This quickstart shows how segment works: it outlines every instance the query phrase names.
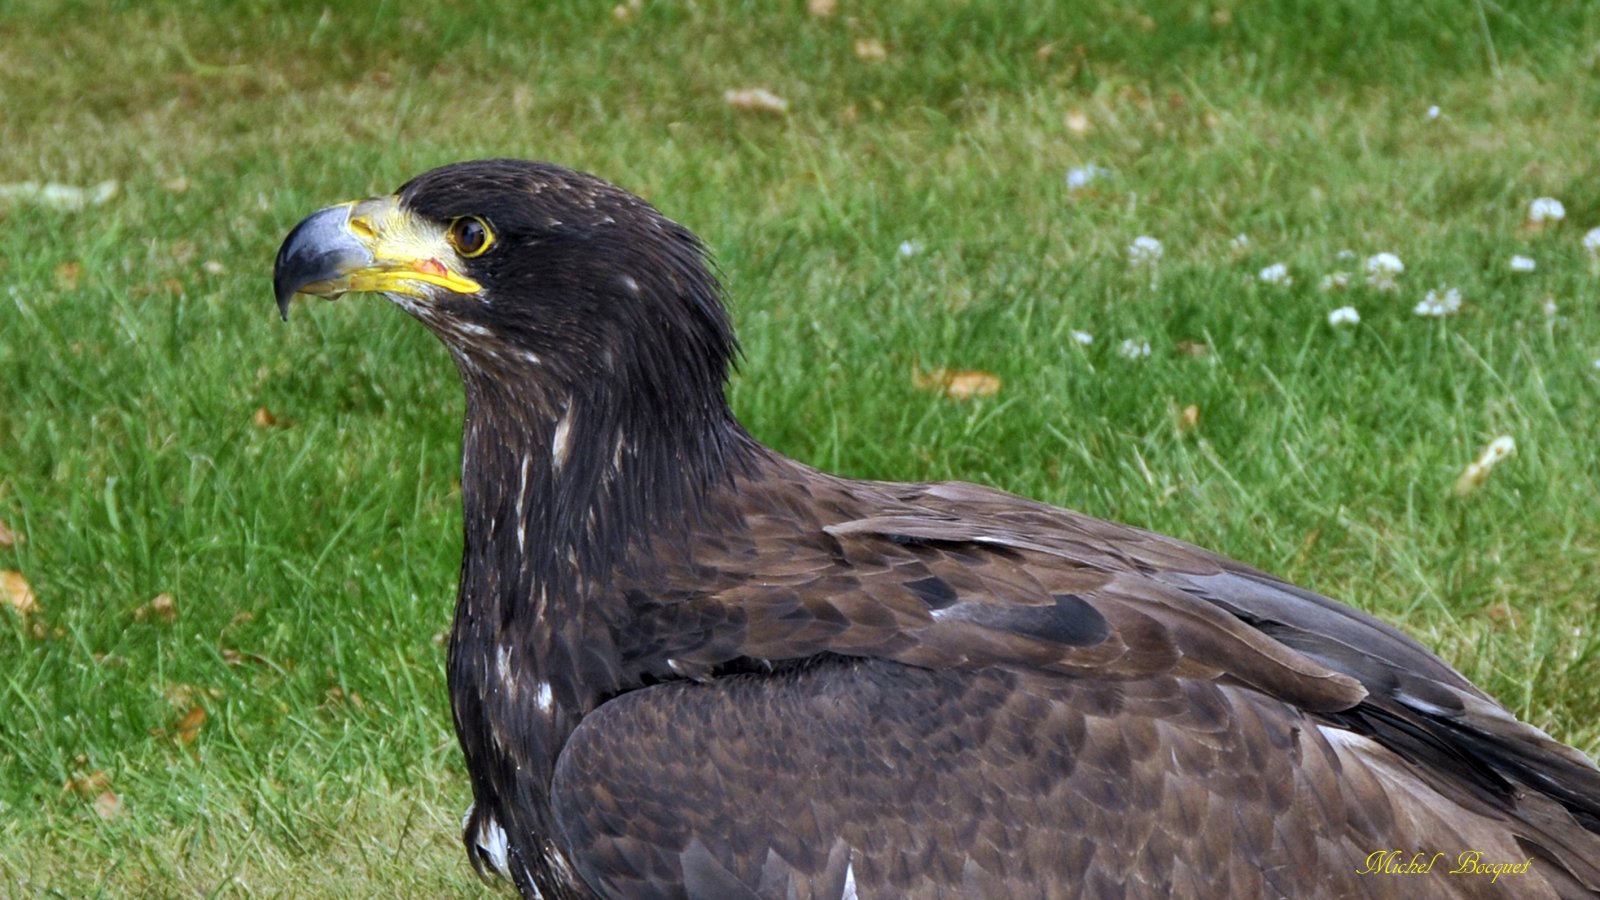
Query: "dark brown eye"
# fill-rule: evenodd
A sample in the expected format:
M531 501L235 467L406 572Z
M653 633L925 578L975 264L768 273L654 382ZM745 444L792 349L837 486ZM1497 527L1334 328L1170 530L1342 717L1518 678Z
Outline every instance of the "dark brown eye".
M448 234L449 241L458 254L468 258L478 256L488 249L493 240L493 236L485 222L475 217L468 216L456 219L451 223Z

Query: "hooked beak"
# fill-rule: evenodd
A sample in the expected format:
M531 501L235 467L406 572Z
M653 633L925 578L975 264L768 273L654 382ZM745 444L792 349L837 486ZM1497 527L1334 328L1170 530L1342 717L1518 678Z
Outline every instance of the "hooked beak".
M347 292L377 292L423 298L434 296L439 288L459 295L479 292L481 285L441 260L457 261L439 224L422 220L400 206L394 196L348 202L315 212L293 228L278 251L273 277L276 302L282 318L287 321L290 302L297 292L334 299Z

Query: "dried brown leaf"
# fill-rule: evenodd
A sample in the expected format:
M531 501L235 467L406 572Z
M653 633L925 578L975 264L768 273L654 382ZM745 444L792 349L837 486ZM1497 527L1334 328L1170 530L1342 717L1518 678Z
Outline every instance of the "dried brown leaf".
M178 741L184 744L192 744L198 737L201 729L207 718L207 713L203 706L195 705L188 712L177 724L174 730L174 735Z
M119 818L122 814L122 804L119 796L112 791L104 791L94 800L94 809L97 816L102 820L109 821Z
M40 608L30 584L20 572L9 570L0 570L0 602L12 608L24 617L39 612Z
M869 62L881 62L887 58L887 49L880 39L864 38L854 41L854 52L859 59Z
M1089 117L1080 110L1069 110L1065 117L1065 124L1068 130L1075 134L1086 134L1090 129Z
M1177 412L1176 421L1179 432L1187 434L1194 431L1198 428L1200 419L1200 412L1197 404L1189 404Z
M153 620L171 624L177 616L175 601L172 595L163 592L135 610L134 616L136 621Z
M913 385L919 389L938 392L952 399L963 400L974 397L995 395L1003 384L998 376L980 370L951 370L937 368L924 373L913 368L912 375Z
M730 89L724 92L724 102L742 111L782 115L787 112L788 104L786 100L763 88L750 88L746 89Z
M75 290L80 284L83 268L81 261L71 260L59 264L55 267L54 275L57 286L64 291Z
M822 19L833 15L837 8L837 4L836 0L808 0L807 5L807 13L814 18Z
M1179 354L1197 357L1206 356L1209 352L1209 347L1205 343L1189 340L1179 341L1175 348Z
M338 686L334 686L325 691L325 705L348 705L356 709L364 709L365 705L364 698L356 691L346 691Z
M1520 611L1507 602L1503 601L1486 607L1483 611L1486 616L1497 625L1512 628L1519 628L1522 622L1522 615Z
M111 778L107 773L101 770L97 770L86 775L78 775L67 780L62 789L63 793L73 793L86 797L108 790L111 784Z

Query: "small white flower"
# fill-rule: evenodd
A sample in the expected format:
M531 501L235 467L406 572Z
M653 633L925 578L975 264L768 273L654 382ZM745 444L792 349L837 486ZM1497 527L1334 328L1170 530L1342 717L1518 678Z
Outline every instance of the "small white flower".
M1461 304L1461 295L1457 289L1443 286L1439 288L1428 292L1423 300L1415 306L1413 312L1419 316L1440 318L1452 315L1459 311Z
M1276 263L1262 269L1258 274L1258 279L1263 283L1286 287L1292 285L1294 279L1290 275L1286 263Z
M1071 330L1069 333L1072 340L1080 345L1087 346L1091 345L1094 339L1092 334L1084 331L1076 330Z
M1546 297L1541 304L1541 310L1547 318L1553 318L1559 313L1559 308L1553 297Z
M1398 256L1392 253L1382 252L1368 258L1365 264L1366 270L1369 275L1397 275L1403 273L1405 268L1403 263Z
M1123 341L1118 350L1119 355L1129 359L1138 359L1149 356L1151 352L1149 342L1131 338Z
M1337 291L1342 291L1348 288L1350 279L1349 273L1337 272L1324 276L1319 285L1319 289L1324 292Z
M1111 175L1111 171L1097 165L1091 164L1069 169L1066 176L1066 183L1069 190L1074 191L1083 189L1093 182Z
M1160 260L1163 254L1163 245L1157 238L1142 235L1137 237L1129 244L1128 251L1130 265L1137 267L1142 266L1154 267Z
M1240 233L1230 241L1230 246L1233 251L1238 252L1242 252L1248 249L1251 243L1249 238L1246 234Z
M1519 255L1514 255L1510 261L1510 267L1512 271L1522 273L1535 271L1536 267L1536 261L1532 258Z
M1540 197L1532 201L1529 208L1528 221L1532 223L1559 222L1565 218L1565 210L1563 205L1559 200L1549 197Z
M1352 250L1348 249L1342 249L1336 253L1337 260L1346 261L1357 259L1357 254Z
M1369 286L1382 291L1393 291L1398 289L1396 277L1404 271L1404 266L1399 257L1391 253L1383 252L1368 258L1365 263L1367 275L1366 281Z
M1598 358L1593 361L1593 366L1596 370L1600 370L1600 358Z
M1600 227L1596 227L1585 234L1581 244L1587 252L1592 256L1600 256Z
M1328 325L1335 327L1360 324L1360 317L1356 309L1352 306L1346 306L1332 310L1328 315Z
M908 240L901 243L898 248L898 252L901 257L909 258L922 252L924 248L920 242L910 241Z
M1436 105L1431 105L1426 112L1428 120L1435 120L1439 118L1441 114L1440 106Z

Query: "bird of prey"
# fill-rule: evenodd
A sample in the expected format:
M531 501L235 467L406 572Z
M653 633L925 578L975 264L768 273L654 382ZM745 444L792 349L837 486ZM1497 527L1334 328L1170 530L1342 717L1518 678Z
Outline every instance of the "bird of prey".
M463 458L464 554L447 666L454 721L473 789L463 833L473 865L509 879L524 896L548 898L1303 897L1578 897L1600 892L1600 772L1587 757L1520 720L1411 638L1348 606L1184 542L971 484L856 482L815 470L761 445L734 419L724 390L738 347L702 242L641 199L595 177L544 163L496 160L454 164L417 176L393 194L316 211L288 234L274 266L276 300L285 317L293 294L380 293L422 322L449 348L466 388Z

